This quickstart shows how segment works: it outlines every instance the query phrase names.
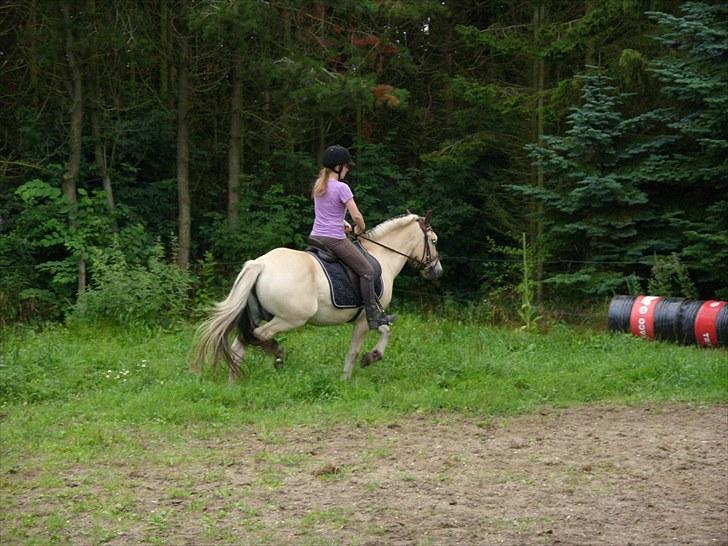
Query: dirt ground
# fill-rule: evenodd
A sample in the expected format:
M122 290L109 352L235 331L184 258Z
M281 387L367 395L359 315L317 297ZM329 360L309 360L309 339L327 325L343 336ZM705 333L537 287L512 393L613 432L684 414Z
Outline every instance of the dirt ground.
M671 405L640 407L592 407L547 411L524 417L484 420L448 415L423 415L375 425L294 428L264 433L251 427L222 438L193 440L190 451L211 453L204 461L194 457L169 464L115 469L134 492L135 500L124 509L146 517L107 536L104 542L124 545L154 542L165 544L257 544L476 545L483 544L728 545L728 406L704 407ZM74 543L84 544L94 523L76 513ZM151 528L156 513L162 518Z

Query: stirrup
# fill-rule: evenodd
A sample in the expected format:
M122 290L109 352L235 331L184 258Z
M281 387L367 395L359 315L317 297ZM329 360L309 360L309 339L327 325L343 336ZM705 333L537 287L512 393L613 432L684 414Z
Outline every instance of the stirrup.
M379 330L379 328L384 327L389 328L396 319L396 315L387 315L383 313L379 316L371 319L367 318L368 325L370 329L375 330Z

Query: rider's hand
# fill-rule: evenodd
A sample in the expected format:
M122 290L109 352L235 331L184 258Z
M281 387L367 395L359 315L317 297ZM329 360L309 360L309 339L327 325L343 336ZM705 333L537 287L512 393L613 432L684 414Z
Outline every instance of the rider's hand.
M346 221L344 221L344 225L345 233L349 234L350 233L352 232L352 226Z

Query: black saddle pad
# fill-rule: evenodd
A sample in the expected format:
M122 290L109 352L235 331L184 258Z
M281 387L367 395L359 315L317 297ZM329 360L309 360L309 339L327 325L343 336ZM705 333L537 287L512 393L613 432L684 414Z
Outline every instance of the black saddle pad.
M333 306L341 309L357 308L363 305L359 284L358 276L340 261L329 261L319 256L319 248L309 248L305 250L312 254L322 267L329 283ZM375 258L367 253L365 255L374 268L375 276L375 292L378 298L382 297L384 287L381 277L381 266Z

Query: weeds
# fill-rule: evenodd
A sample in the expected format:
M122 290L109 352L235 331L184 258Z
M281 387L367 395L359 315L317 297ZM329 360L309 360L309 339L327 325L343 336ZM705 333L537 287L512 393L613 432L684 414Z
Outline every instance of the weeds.
M526 239L525 231L522 235L522 280L518 287L518 291L521 296L521 305L518 313L523 323L521 329L530 332L536 332L538 322L542 317L536 314L537 310L534 304L535 295L534 290L536 283L532 278L530 267L531 258L530 260Z

